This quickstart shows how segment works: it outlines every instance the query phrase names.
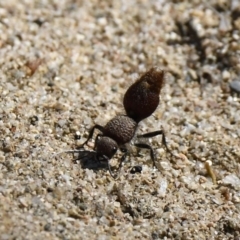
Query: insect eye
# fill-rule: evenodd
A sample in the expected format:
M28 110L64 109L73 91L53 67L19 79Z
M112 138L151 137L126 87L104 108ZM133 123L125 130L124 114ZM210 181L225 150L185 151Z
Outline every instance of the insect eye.
M117 151L117 147L113 147L112 149L112 153L115 153Z

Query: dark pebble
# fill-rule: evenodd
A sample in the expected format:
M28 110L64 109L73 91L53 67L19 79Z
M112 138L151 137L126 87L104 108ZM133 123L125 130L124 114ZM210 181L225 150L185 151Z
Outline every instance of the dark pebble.
M51 231L51 225L52 224L48 223L44 226L44 230L47 231Z
M131 174L140 173L142 172L142 166L138 165L136 166L134 166L130 171Z
M240 81L239 80L235 80L229 83L229 85L230 89L235 92L239 94L240 92Z

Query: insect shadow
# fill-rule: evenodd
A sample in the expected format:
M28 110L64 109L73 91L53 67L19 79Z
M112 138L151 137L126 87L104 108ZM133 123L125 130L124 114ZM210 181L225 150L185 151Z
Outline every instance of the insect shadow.
M64 153L69 154L73 154L73 163L77 164L80 163L81 167L84 169L98 170L105 169L109 167L107 162L105 161L100 161L97 159L97 155L95 151L93 151L82 149L78 149L74 150L70 150L62 151L57 153L52 156L53 158L58 156Z

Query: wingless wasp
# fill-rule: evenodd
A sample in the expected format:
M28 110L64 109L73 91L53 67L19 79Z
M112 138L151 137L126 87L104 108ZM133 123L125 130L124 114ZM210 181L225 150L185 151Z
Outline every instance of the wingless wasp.
M124 115L118 115L111 119L105 126L97 125L93 126L90 131L87 140L79 147L83 148L93 136L96 129L101 132L96 136L94 150L96 154L96 159L100 161L107 161L110 174L113 178L117 178L117 176L113 174L109 163L110 159L114 156L118 149L119 149L123 152L118 169L120 170L122 164L129 152L126 146L135 136L138 138L150 138L158 135L162 135L162 143L170 154L172 153L167 146L165 135L163 130L156 131L140 135L136 135L136 133L139 122L148 117L155 111L159 104L160 98L159 96L164 83L164 71L157 68L158 67L154 67L145 73L129 87L124 96L123 103L126 114ZM148 149L153 163L153 166L156 167L156 163L154 153L152 147L146 143L139 142L134 144L136 147L141 148ZM67 151L68 152L80 152L80 149L79 150Z

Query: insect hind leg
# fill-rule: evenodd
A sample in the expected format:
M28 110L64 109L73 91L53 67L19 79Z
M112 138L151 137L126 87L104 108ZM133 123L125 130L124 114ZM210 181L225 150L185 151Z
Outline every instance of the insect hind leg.
M154 137L160 135L162 135L162 143L165 147L167 151L167 152L171 154L172 157L173 155L171 151L168 147L166 140L166 138L164 130L157 130L159 131L155 131L153 132L147 133L140 135L137 136L137 138L149 138Z
M156 162L154 152L151 146L145 143L135 143L134 145L139 148L146 149L150 150L150 156L153 163L153 167L156 167L157 169Z

